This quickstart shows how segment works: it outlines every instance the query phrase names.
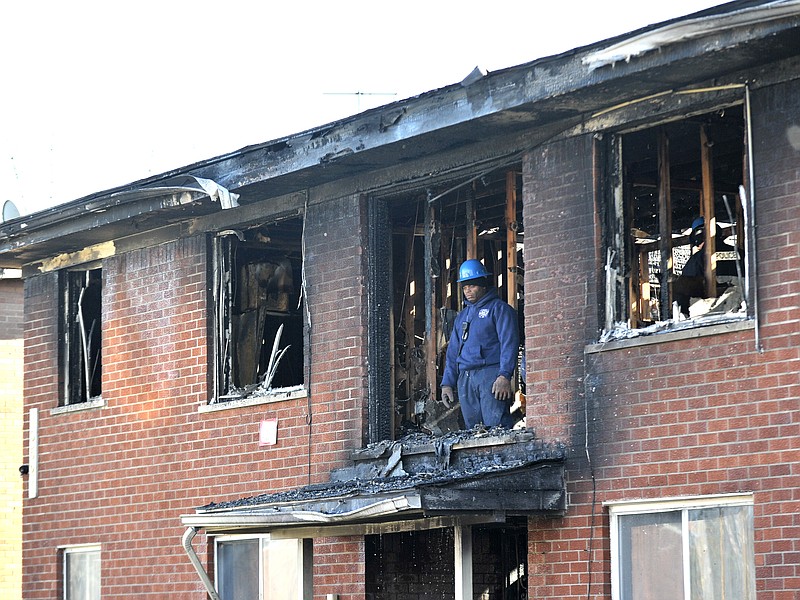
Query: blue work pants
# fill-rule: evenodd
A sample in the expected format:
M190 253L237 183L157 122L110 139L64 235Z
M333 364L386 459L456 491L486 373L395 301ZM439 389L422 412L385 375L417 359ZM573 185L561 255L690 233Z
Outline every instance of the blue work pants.
M496 399L492 393L492 386L498 375L498 369L496 365L477 369L463 371L458 374L457 389L463 417L467 429L471 429L474 425L481 423L488 427L493 427L499 425L509 428L513 427L513 420L510 414L510 404Z

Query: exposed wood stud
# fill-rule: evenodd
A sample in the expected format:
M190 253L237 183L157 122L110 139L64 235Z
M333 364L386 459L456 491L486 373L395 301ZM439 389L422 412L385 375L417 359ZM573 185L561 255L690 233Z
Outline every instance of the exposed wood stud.
M672 257L672 212L670 178L669 139L664 130L660 128L658 143L659 183L659 222L661 282L660 291L660 311L661 319L666 320L672 318L671 284L673 264Z
M636 308L641 306L641 286L645 276L644 269L650 270L648 263L649 257L648 252L640 248L631 232L631 228L626 228L626 252L630 253L629 262L634 266L630 270L630 275L628 279L627 300L631 308L630 313L631 326L637 328L641 326L643 321L648 320L649 311L646 315ZM624 223L632 225L635 221L635 208L633 202L624 202ZM625 190L624 198L632 198L634 193L632 182L626 179L624 183Z
M712 162L712 150L705 125L700 128L700 146L702 180L701 213L705 220L706 225L704 229L704 276L706 288L706 297L712 298L716 296L716 261L715 257L716 245L716 223L714 207L714 186Z
M438 257L438 249L440 245L439 224L437 219L435 206L426 202L425 211L425 243L424 247L425 279L424 285L425 295L424 301L425 311L425 340L427 384L430 398L435 401L437 396L437 359L436 344L438 325L436 306L436 281L440 274L435 256Z
M468 188L466 204L466 259L473 259L480 258L478 254L476 214L475 199L475 183Z
M417 289L414 270L415 236L413 231L406 236L405 272L407 276L405 281L403 294L406 299L403 313L405 336L405 358L406 370L405 387L406 397L410 398L413 393L411 371L411 359L412 351L416 345L415 332L415 306L417 295ZM412 416L411 403L407 403L407 411L406 416L409 420ZM415 285L415 292L412 296L410 288L412 281Z
M517 309L517 249L516 251L518 225L516 221L517 196L516 175L516 171L508 171L506 174L506 211L505 215L506 237L506 263L507 301L513 308Z

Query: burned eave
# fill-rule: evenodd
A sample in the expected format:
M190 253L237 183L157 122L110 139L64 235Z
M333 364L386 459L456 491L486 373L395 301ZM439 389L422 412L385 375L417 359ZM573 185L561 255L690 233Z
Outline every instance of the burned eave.
M736 2L575 50L492 73L464 85L456 84L365 112L334 123L204 161L122 188L100 193L0 226L1 267L15 267L63 252L206 215L220 209L211 201L176 202L168 190L157 198L130 196L139 188L159 185L163 180L189 174L212 180L240 195L242 206L340 182L351 182L350 193L371 192L405 181L420 185L421 181L463 166L493 160L515 160L519 154L542 143L608 107L658 93L727 78L760 85L748 77L748 72L799 53L800 2ZM590 59L607 49L634 39L658 40L661 31L684 21L694 24L697 31L689 39L678 39L626 60L596 63ZM717 33L712 26L718 19L746 15L746 24L731 26ZM772 18L771 8L781 5L780 18ZM120 203L119 192L128 198Z
M532 433L523 431L477 434L473 432L454 432L440 438L413 436L397 442L379 444L355 453L353 466L333 473L331 481L282 492L209 504L182 518L184 525L216 530L285 528L310 525L347 525L427 518L445 515L468 517L492 512L498 518L533 515L561 515L567 510L564 474L565 450L563 446L546 445L533 439Z
M30 216L16 218L0 227L0 254L7 265L22 266L54 255L78 251L93 245L148 232L190 219L218 212L222 209L219 197L213 198L197 182L195 177L181 175L154 181L146 181L92 196Z

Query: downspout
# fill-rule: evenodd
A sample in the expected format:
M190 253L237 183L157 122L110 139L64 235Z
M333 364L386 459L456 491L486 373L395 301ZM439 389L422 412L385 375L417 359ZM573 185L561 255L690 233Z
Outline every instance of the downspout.
M752 282L752 296L755 338L755 350L760 353L764 351L761 345L758 294L757 269L758 265L756 232L755 197L754 166L754 156L750 91L748 83L745 87L745 120L748 150L749 199L744 197L744 186L740 186L739 191L743 208L747 207L745 217L747 227L745 239L745 257L746 283ZM752 273L748 273L748 269L752 264ZM752 257L747 253L752 253Z
M198 574L209 596L213 600L221 600L209 577L202 565L199 558L193 548L192 541L200 528L194 527L188 527L182 537L182 542L184 549Z

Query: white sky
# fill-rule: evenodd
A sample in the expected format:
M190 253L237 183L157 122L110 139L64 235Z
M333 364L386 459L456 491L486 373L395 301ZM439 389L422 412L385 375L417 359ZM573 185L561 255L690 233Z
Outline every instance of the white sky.
M225 0L140 0L135 2L86 0L9 0L0 6L0 60L3 82L0 94L0 204L11 199L23 215L238 149L292 134L371 108L461 81L476 66L492 71L555 54L724 2L720 0L519 0L465 1L437 0L393 2L385 0Z

